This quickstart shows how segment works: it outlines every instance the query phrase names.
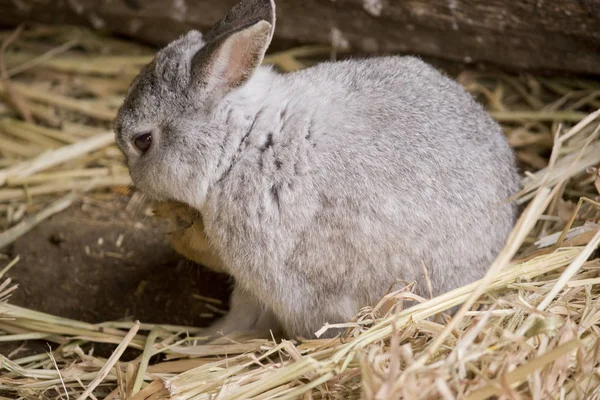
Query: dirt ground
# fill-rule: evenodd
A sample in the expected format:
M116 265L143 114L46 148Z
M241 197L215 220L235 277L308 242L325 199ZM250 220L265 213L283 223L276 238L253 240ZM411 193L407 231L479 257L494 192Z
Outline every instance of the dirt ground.
M127 211L128 198L107 201L80 203L44 222L3 251L8 258L19 255L22 260L7 274L20 286L10 299L10 303L60 316L94 323L106 321L138 319L143 322L195 326L205 326L221 315L220 310L226 310L229 284L227 276L214 273L179 256L170 248L164 236L162 222L146 216L138 208ZM198 296L220 299L224 304L208 303ZM0 260L0 267L8 261Z

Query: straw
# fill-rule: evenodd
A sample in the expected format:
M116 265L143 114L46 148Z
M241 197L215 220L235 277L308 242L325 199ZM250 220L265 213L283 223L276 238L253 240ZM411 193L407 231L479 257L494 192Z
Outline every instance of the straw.
M49 314L8 303L17 288L10 278L23 261L0 254L0 342L23 347L35 340L56 345L53 350L19 356L19 351L0 356L0 397L20 398L177 399L407 399L562 398L572 400L597 397L600 362L600 262L596 251L600 242L600 204L598 200L600 153L600 83L590 80L467 70L456 77L501 123L523 173L522 188L513 199L526 207L504 247L481 280L424 300L411 292L414 286L388 293L378 304L363 307L352 320L323 326L320 333L337 326L347 329L342 338L309 340L261 338L240 335L203 343L202 328L124 320L90 323ZM116 148L111 123L130 83L141 67L152 59L153 53L144 47L77 28L36 26L0 34L4 44L0 64L4 73L0 91L4 96L0 106L0 201L0 252L17 240L27 240L28 231L84 199L97 204L123 196L139 196L131 182L122 153ZM303 46L268 55L265 61L283 73L296 71L331 57L330 46ZM98 342L114 348L108 360L89 351ZM193 297L212 306L222 306L222 301L192 292ZM134 354L131 360L123 361L125 348ZM452 317L444 314L456 306L459 310Z

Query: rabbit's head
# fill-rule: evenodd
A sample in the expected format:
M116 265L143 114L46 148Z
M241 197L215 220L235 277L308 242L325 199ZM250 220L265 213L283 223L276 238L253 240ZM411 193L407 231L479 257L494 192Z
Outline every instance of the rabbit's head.
M234 7L204 35L194 30L171 43L159 52L151 63L144 67L132 83L125 100L118 112L115 122L116 142L126 157L130 173L135 185L155 200L177 200L189 203L189 199L201 200L210 184L211 174L219 163L226 129L220 119L215 117L218 107L228 95L244 86L260 66L272 38L275 22L275 6L273 0L243 0Z

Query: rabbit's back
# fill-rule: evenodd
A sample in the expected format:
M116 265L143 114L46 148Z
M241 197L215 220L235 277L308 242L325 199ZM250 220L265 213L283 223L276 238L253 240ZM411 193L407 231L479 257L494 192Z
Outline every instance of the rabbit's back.
M318 172L314 174L314 188L324 203L339 201L348 203L332 211L329 220L335 221L337 211L344 217L347 208L355 207L357 232L365 232L364 246L390 239L389 257L401 252L415 263L422 262L436 274L433 280L434 289L438 292L480 277L503 244L514 223L516 208L506 200L517 191L519 178L515 167L514 156L500 127L460 85L420 60L412 57L388 57L376 59L325 64L299 73L291 80L297 82L299 92L292 98L303 99L301 93L314 92L312 100L316 105L311 137L314 154L311 163ZM376 233L376 220L383 224ZM311 82L311 89L305 89L306 82ZM453 270L443 271L447 266Z

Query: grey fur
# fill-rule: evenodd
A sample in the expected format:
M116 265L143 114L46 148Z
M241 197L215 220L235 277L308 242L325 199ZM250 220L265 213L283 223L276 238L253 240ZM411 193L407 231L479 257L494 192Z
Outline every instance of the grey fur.
M247 30L257 26L256 15L269 15L264 8L271 8L270 32L275 24L272 1L244 1L241 10L263 7L247 21L239 15L229 18L241 26L219 27L221 35L205 46L198 32L192 32L162 50L135 80L116 120L117 142L126 155L134 183L154 199L180 201L201 212L207 239L236 283L230 314L212 328L225 332L254 330L260 333L280 327L290 336L312 337L323 324L350 320L360 307L374 304L396 280L417 281L417 293L428 295L422 266L426 267L436 295L481 278L503 245L514 224L517 208L505 200L519 188L514 158L501 129L461 86L415 57L385 57L323 64L283 76L264 66L246 76L240 87L225 85L223 91L208 91L206 82L193 79L198 62L211 79L212 62L230 62L221 50L224 42L242 32L251 32L234 40L252 40L250 54L241 56L253 71L271 38ZM149 152L142 156L130 145L135 135L150 130L156 138Z

